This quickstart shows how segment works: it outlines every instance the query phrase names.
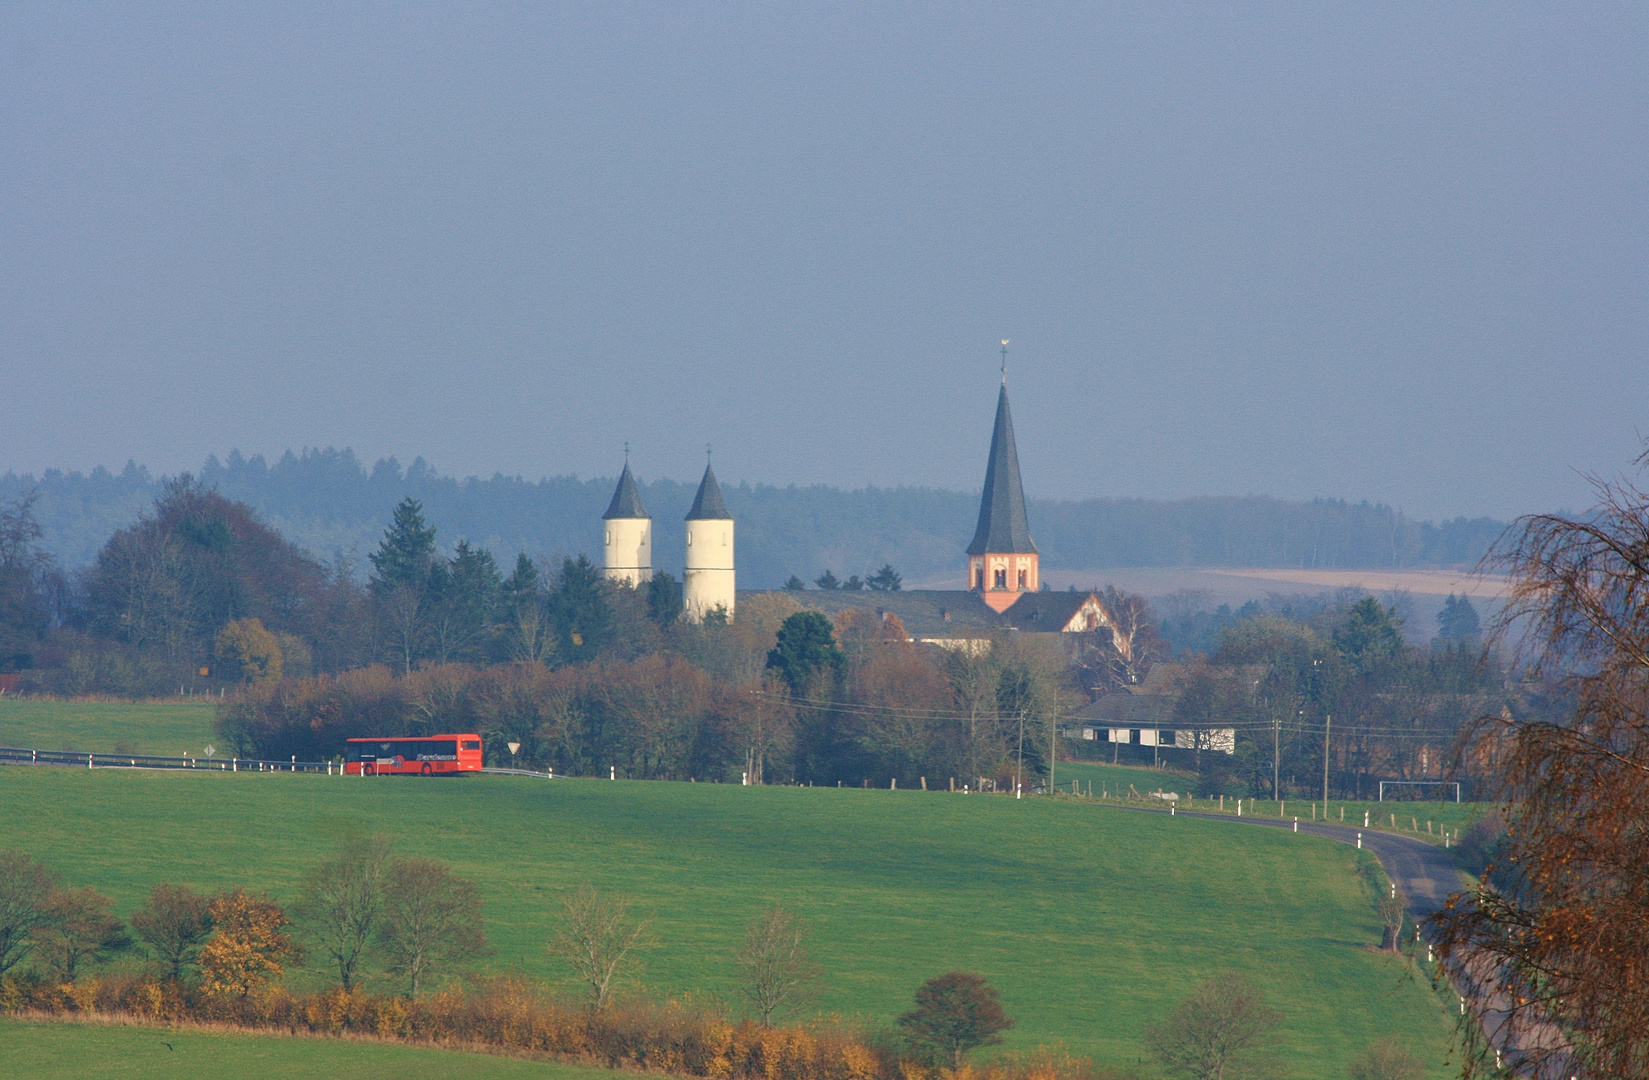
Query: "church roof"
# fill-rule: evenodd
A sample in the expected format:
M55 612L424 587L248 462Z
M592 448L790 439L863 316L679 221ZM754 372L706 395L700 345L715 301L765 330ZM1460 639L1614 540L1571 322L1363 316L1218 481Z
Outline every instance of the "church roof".
M602 520L621 519L651 519L641 500L638 489L628 464L626 462L609 506Z
M686 516L687 521L722 519L732 520L732 516L726 506L712 468L708 464L691 508Z
M970 555L993 553L1037 553L1030 535L1007 393L1005 384L1000 391L976 533L966 552Z

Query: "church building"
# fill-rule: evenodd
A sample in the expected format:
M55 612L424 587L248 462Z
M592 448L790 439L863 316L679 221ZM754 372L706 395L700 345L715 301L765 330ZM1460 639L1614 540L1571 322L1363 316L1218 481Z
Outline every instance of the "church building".
M976 649L1001 633L1066 634L1114 630L1110 614L1095 593L1042 591L1038 550L1031 536L1005 377L998 396L976 529L966 551L966 589L885 591L809 590L786 593L803 605L830 615L852 608L873 619L896 616L911 639L946 648ZM735 523L708 462L686 521L682 618L699 623L718 610L731 620L737 608ZM637 587L651 580L652 525L627 461L604 519L604 574L610 580Z

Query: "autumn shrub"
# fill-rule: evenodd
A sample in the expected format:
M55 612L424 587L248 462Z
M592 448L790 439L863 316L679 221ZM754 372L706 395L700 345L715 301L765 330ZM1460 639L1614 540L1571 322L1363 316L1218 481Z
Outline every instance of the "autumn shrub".
M712 1080L1115 1080L1118 1076L1060 1052L1043 1052L954 1069L932 1067L900 1055L894 1037L826 1023L803 1027L771 1028L747 1020L736 1023L717 1007L692 1001L657 1003L628 998L601 1010L556 1000L538 985L519 978L491 978L449 987L416 1000L337 987L298 997L281 986L255 979L245 993L224 995L148 974L60 983L30 972L0 980L0 1012L125 1015L144 1022L227 1022L247 1029L318 1035L351 1035L532 1053L575 1062Z

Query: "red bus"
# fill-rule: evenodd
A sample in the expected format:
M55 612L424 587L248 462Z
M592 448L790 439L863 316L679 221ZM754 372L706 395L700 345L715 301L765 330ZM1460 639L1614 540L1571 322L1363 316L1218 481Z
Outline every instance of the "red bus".
M481 738L477 733L413 737L370 739L347 739L344 772L350 775L408 774L427 775L453 774L481 770L483 766Z

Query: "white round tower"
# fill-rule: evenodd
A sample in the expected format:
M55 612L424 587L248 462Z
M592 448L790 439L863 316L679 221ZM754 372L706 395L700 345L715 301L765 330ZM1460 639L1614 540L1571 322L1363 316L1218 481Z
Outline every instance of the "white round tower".
M701 622L719 607L729 622L733 619L736 601L736 581L734 551L734 521L726 507L712 469L707 465L700 487L686 519L686 553L683 586L684 617L691 622Z
M651 555L652 522L640 499L636 485L627 460L608 510L603 516L604 534L604 575L606 579L636 587L652 579Z

